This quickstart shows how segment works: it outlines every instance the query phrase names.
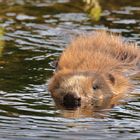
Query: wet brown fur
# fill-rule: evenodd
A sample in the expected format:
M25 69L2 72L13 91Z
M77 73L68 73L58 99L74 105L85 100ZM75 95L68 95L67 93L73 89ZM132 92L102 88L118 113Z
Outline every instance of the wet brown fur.
M57 69L50 81L49 86L49 90L52 94L53 98L63 103L63 98L67 93L71 92L82 98L82 101L91 101L104 100L108 97L112 97L113 95L117 95L122 94L127 92L130 86L129 80L125 73L133 69L136 69L139 64L140 56L140 50L136 44L132 43L128 43L124 42L120 36L110 33L103 31L97 31L88 35L83 35L77 38L65 49L60 57L58 64ZM92 87L95 83L101 86L101 90L92 91Z

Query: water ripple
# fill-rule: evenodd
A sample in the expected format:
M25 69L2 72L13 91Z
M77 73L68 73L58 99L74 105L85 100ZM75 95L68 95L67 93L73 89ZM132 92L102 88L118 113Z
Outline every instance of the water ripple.
M1 6L0 15L0 30L3 29L4 44L2 54L0 58L0 135L0 139L9 140L44 140L49 139L72 140L76 139L85 140L100 140L105 139L124 140L139 139L140 137L139 121L140 115L140 100L139 96L140 90L140 80L139 75L135 80L136 89L131 94L130 99L123 101L123 104L117 106L112 109L104 110L91 115L72 118L65 115L65 113L73 114L75 111L62 110L57 108L47 88L47 84L54 70L54 68L52 64L54 60L58 59L59 55L71 40L77 36L93 30L104 29L114 32L121 33L125 39L132 41L136 41L139 45L140 41L139 28L140 6L139 2L126 0L125 2L121 1L109 1L108 3L103 1L100 4L102 11L99 21L94 21L89 14L89 11L86 10L89 5L84 5L84 3L80 1L62 0L23 0L19 1L9 0L4 1L0 0L0 8Z

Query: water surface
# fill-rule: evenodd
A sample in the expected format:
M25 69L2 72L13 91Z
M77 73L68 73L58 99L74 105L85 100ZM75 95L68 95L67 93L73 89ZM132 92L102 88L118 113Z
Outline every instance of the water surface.
M91 14L91 7L79 0L29 0L1 0L0 3L0 79L0 138L4 140L44 140L48 139L81 140L99 140L104 139L129 140L140 139L140 81L140 76L137 76L133 82L136 86L135 90L131 94L132 97L129 100L125 101L123 105L119 105L110 110L100 111L95 114L86 116L87 115L80 116L75 114L71 111L61 110L56 107L47 89L47 82L52 75L54 69L51 64L56 59L62 51L73 38L79 34L86 32L93 31L97 29L105 29L114 32L121 33L126 40L134 41L140 45L140 2L137 0L125 0L121 1L109 0L107 2L104 0L97 4L96 15Z

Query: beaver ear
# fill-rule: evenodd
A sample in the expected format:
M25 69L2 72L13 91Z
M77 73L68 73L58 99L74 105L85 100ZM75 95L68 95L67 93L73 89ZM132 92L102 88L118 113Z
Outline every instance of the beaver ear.
M110 82L114 85L115 83L115 78L113 74L109 73L108 72L107 76Z
M51 62L50 64L54 69L55 67L55 71L57 71L59 69L58 64L60 59L60 55L58 59Z
M50 63L51 67L56 68L57 68L58 64L58 60L55 60Z

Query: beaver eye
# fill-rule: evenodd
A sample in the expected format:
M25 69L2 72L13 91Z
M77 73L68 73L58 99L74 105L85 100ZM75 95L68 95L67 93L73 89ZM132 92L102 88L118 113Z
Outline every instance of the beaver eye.
M92 89L93 87L93 90L98 90L99 88L99 86L97 85L93 85Z

